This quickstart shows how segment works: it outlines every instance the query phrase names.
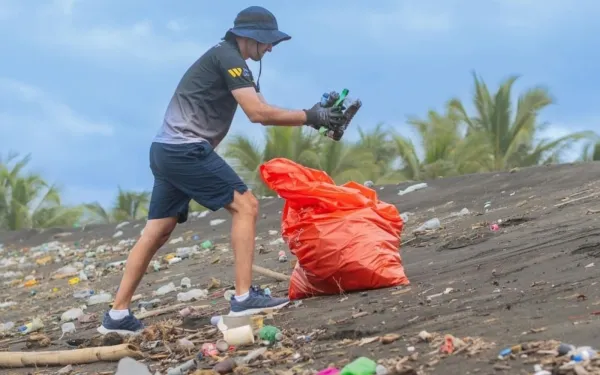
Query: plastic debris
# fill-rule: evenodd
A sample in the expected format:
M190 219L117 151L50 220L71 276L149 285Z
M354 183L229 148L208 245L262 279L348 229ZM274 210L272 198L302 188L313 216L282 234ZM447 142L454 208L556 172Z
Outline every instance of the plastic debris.
M412 185L403 190L398 191L398 195L402 196L403 195L419 190L424 189L428 187L428 184L426 183L421 183L413 185Z

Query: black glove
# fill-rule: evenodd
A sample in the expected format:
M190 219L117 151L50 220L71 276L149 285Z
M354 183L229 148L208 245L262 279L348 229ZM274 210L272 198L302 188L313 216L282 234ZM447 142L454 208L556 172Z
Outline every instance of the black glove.
M337 128L341 126L345 123L346 119L343 113L337 109L330 107L321 107L320 102L316 104L309 110L303 110L306 114L307 120L304 124L310 126L318 130L322 127L325 127L329 129L333 129Z

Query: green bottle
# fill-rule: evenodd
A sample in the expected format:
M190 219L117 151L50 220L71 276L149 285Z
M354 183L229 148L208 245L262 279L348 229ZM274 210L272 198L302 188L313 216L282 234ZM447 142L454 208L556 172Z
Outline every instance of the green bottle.
M273 326L269 325L265 325L264 327L260 329L259 334L259 339L267 341L272 344L277 341L280 341L283 337L283 336L279 329Z
M340 375L372 375L376 373L376 368L377 364L372 360L368 358L364 357L360 357L348 364L341 370Z

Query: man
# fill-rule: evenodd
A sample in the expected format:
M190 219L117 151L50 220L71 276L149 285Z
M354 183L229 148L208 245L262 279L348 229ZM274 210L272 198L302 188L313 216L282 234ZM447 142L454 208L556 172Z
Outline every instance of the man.
M230 315L239 316L254 314L264 310L281 308L289 302L287 298L276 298L266 295L257 287L251 285L256 220L258 215L258 202L235 172L214 150L227 134L239 104L251 122L264 125L325 127L329 128L343 124L343 115L315 104L310 110L286 110L271 106L263 98L245 61L249 58L262 63L262 56L281 42L292 38L279 30L276 19L272 13L262 7L252 6L240 12L234 22L234 27L228 30L223 40L211 48L190 67L181 80L168 106L162 126L150 147L150 166L155 179L149 209L148 220L142 235L129 254L125 271L111 310L107 312L98 331L102 333L114 332L129 334L143 329L142 323L134 317L129 308L132 297L155 253L169 238L176 225L187 220L189 203L191 198L211 210L227 209L232 215L231 241L235 262L235 293L230 302Z

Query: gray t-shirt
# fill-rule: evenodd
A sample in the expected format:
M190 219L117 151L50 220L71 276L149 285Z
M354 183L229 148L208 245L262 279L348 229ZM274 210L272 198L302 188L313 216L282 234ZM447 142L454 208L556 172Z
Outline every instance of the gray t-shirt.
M237 42L224 40L212 47L191 66L184 75L178 85L166 111L162 126L154 139L157 143L180 144L208 141L214 148L218 145L229 131L238 104L230 90L246 87L253 87L258 90L254 82L253 76L241 54Z

